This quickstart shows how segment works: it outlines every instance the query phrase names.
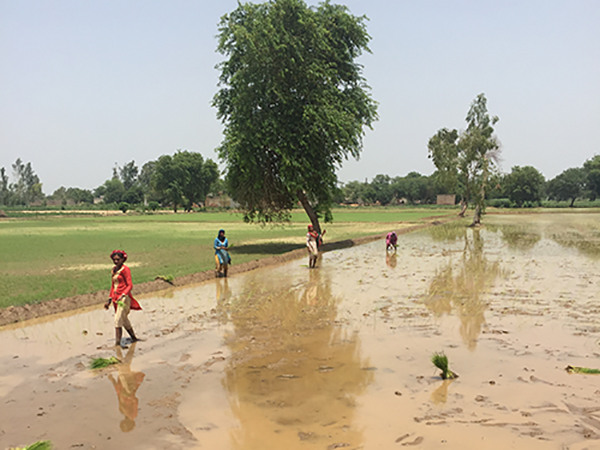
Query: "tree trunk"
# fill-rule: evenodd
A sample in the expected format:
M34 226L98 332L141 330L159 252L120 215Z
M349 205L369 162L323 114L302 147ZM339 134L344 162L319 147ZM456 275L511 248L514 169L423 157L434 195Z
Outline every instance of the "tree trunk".
M321 230L317 214L316 214L306 195L302 190L298 189L297 192L297 196L309 218L312 224L314 229L317 233L321 234Z
M570 207L573 207L574 203L574 202L576 199L577 198L573 197L570 204Z
M476 204L478 205L476 206L473 218L473 222L471 223L470 227L474 227L480 225L481 223L481 206L480 204Z
M480 197L478 198L473 218L473 223L469 226L473 227L481 224L481 217L483 208L485 204L485 186L487 179L487 174L484 170L483 179L481 183L480 193Z
M461 207L461 210L457 216L464 217L466 211L468 207L468 202L463 199L462 198L460 203Z

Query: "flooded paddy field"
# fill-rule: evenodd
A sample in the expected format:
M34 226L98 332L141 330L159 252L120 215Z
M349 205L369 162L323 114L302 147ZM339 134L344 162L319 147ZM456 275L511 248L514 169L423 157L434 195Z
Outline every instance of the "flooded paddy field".
M385 254L383 241L325 254L318 269L309 270L304 260L138 298L144 309L129 316L142 341L122 350L113 348L113 316L99 307L0 328L0 449L49 438L58 449L340 449L381 449L404 448L437 449L600 449L600 376L567 373L567 365L600 369L600 215L588 214L486 215L484 229L468 229L465 222L455 222L400 236L396 255ZM445 352L458 379L442 380L430 360L434 352ZM89 369L91 358L116 356L122 363L96 372Z

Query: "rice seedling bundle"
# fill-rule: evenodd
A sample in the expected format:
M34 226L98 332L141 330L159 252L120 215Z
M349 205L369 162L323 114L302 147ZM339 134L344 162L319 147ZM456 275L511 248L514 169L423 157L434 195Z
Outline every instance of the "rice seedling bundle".
M598 369L594 369L582 367L579 367L571 366L570 365L566 367L566 371L570 373L592 374L600 374L600 370Z
M98 369L107 367L114 364L118 364L120 362L116 357L112 357L107 359L103 358L94 358L91 364L91 369Z
M447 356L443 353L437 353L437 352L432 355L431 360L435 367L436 367L442 371L440 375L442 379L453 379L458 377L458 375L450 370Z
M52 450L52 445L50 441L38 441L26 447L20 448L22 447L12 448L8 450Z

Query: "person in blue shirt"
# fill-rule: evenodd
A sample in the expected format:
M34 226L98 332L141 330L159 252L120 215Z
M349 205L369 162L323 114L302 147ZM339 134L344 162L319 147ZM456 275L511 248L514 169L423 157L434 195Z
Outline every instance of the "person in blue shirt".
M228 265L231 264L231 258L228 252L228 240L225 236L225 232L222 228L219 232L217 237L214 242L215 256L215 261L216 265L215 274L216 277L221 277L219 276L227 277Z

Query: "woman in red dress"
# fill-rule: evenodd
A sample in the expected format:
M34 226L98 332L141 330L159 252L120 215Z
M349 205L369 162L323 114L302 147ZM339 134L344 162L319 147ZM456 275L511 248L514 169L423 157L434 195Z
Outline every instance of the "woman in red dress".
M128 317L130 309L137 310L141 310L141 305L131 296L132 284L131 274L130 269L123 264L127 259L127 254L121 250L114 250L110 256L114 264L112 271L112 283L110 293L110 297L104 306L107 310L112 302L115 309L115 345L121 346L122 333L122 328L125 328L131 338L132 342L138 341Z

